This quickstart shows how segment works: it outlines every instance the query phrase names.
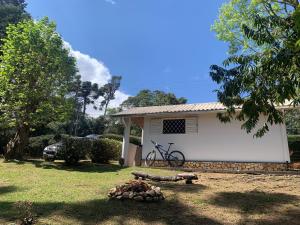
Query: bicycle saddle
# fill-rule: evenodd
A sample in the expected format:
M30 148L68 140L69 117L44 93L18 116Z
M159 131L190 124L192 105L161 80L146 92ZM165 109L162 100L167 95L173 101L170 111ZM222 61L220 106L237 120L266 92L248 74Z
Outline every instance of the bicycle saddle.
M173 143L167 143L170 145L175 144Z

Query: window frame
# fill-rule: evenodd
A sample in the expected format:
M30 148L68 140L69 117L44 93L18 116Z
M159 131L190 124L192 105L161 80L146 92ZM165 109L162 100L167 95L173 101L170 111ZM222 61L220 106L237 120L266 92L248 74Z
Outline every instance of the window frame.
M169 118L167 119L162 119L162 134L186 134L186 118ZM183 121L183 126L185 126L181 129L183 129L183 132L165 132L165 121L179 121L177 120Z

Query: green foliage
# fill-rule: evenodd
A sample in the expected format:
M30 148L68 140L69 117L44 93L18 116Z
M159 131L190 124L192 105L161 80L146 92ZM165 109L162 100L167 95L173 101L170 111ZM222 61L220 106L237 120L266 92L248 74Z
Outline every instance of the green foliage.
M118 89L119 89L122 76L113 76L109 82L99 89L99 95L104 98L103 99L100 104L100 110L103 110L104 108L104 116L106 115L108 106L111 100L115 99L115 94Z
M123 136L122 135L112 134L103 134L102 136L101 134L101 138L105 138L119 141L120 142L124 141L123 140ZM141 143L141 138L139 137L134 136L130 136L130 143L137 145L140 145Z
M244 53L254 53L259 51L263 48L269 47L264 43L263 45L254 41L244 32L245 25L251 30L256 28L256 23L254 18L258 17L263 17L268 16L273 13L279 16L284 16L285 13L283 4L279 4L279 1L253 0L231 0L228 2L224 3L220 9L218 19L214 23L211 28L215 32L218 39L225 42L229 43L229 54ZM276 35L274 32L272 36Z
M0 124L0 155L4 154L4 151L5 147L9 141L13 136L15 134L15 130L13 129L6 129L5 127L3 128Z
M103 117L94 118L88 117L81 117L78 121L77 127L76 130L76 136L84 137L85 136L91 134L102 134L105 128L105 121ZM72 125L72 121L71 124L69 125Z
M119 160L121 153L122 146L122 142L115 140L106 138L102 138L100 139L91 141L92 145L91 150L89 154L92 161L92 162L97 163L108 163L110 159L111 160Z
M108 108L107 113L108 116L104 118L105 128L104 133L110 133L122 135L124 131L124 126L119 118L117 118L109 115L112 115L116 113L121 111L121 108Z
M55 31L56 27L54 23L50 22L46 18L40 21L27 20L7 27L7 36L3 40L3 45L1 46L0 65L0 97L1 101L0 108L1 112L0 121L4 127L16 127L16 137L10 143L8 150L10 157L14 157L13 151L18 152L18 157L23 151L28 139L29 129L43 124L47 124L52 121L61 121L69 117L74 105L67 97L76 72L75 59L69 55L68 50L64 48L63 42L59 34ZM19 139L18 144L14 143Z
M300 142L300 135L288 135L288 141L289 143L293 142L298 141Z
M60 138L52 134L47 134L49 135L43 135L29 138L29 142L27 147L26 148L26 153L31 157L42 157L44 148L49 145L56 143L60 140Z
M89 81L83 81L80 86L78 98L82 98L83 111L83 115L84 117L86 113L86 109L87 105L92 104L94 104L96 99L98 99L99 95L99 91L98 84L94 83L92 83Z
M187 101L187 99L182 97L181 98L177 98L173 93L166 93L162 91L157 90L155 91L146 90L142 90L135 96L130 97L122 103L122 107L128 108L135 107L156 106L166 105L170 105L185 104Z
M217 92L218 99L228 108L227 112L218 115L221 121L228 122L235 118L244 122L242 128L249 133L255 130L254 136L259 137L263 136L269 129L269 125L283 123L283 114L276 107L290 101L292 105L298 105L300 101L299 96L299 89L300 81L299 70L300 60L299 49L295 47L296 42L299 38L299 33L295 28L295 23L293 14L298 5L298 1L252 1L232 0L227 4L234 5L243 2L244 4L242 8L231 6L224 11L221 10L221 17L226 16L230 17L231 13L236 13L236 9L241 13L250 13L250 19L244 21L242 16L240 21L235 20L233 28L237 26L243 37L247 38L247 42L256 47L251 51L241 53L237 51L233 51L237 55L231 55L228 59L224 61L224 67L212 65L210 74L213 80L219 84ZM262 126L257 128L258 121L260 121L262 115L267 117ZM255 10L260 10L253 15L249 12L253 9L251 4L255 4ZM235 106L241 106L241 111L235 111ZM233 29L229 27L229 31Z
M293 135L300 134L300 114L299 109L294 109L292 110L288 110L286 111L284 117L285 115L285 121L287 132L289 135Z
M73 165L77 164L79 160L85 158L88 152L91 147L91 142L89 139L85 138L66 136L62 137L63 146L62 150L59 153L58 157L63 159L67 165Z
M0 74L0 96L3 102L1 105L2 118L9 122L10 125L15 125L20 123L33 125L63 118L67 112L67 102L65 97L68 92L70 83L74 78L76 70L74 58L70 57L68 51L63 47L63 43L61 38L55 30L55 24L48 21L48 19L44 19L38 22L30 21L22 22L16 25L9 25L7 29L7 36L2 47Z
M65 136L62 138L63 144L63 149L59 153L58 157L65 160L66 164L71 165L75 165L80 159L89 158L96 163L108 163L109 160L118 160L121 154L122 142L104 137L99 139L93 139L83 138L77 137Z
M25 10L26 7L25 0L1 0L0 3L0 47L2 43L2 39L6 36L6 27L10 24L16 24L21 21L26 19L30 19L30 16Z

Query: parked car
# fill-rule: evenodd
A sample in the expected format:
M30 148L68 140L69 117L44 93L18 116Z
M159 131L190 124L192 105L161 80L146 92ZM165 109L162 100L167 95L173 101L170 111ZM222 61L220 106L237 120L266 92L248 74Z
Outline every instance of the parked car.
M85 137L85 138L92 139L97 139L101 136L97 134L90 134L86 136Z
M59 152L63 147L63 146L62 142L59 142L48 146L44 148L43 153L43 157L45 161L53 161L58 158L57 157L57 156Z

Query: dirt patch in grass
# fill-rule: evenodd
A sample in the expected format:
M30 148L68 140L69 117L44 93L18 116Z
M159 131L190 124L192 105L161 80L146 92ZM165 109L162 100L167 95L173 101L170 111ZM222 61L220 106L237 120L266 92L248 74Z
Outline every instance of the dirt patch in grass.
M122 168L116 165L95 165L85 162L74 168L65 167L60 163L45 163L41 161L33 161L22 163L4 163L0 162L0 224L9 224L19 218L14 208L14 202L27 200L34 202L34 212L37 216L39 224L59 225L64 224L125 224L163 224L167 225L176 224L212 224L216 225L225 224L278 224L300 225L300 176L249 175L241 174L199 173L199 180L192 185L186 185L183 181L175 183L169 182L149 182L160 187L166 197L165 201L157 203L145 203L108 200L107 193L110 188L133 178L130 172L138 170L153 174L166 175L174 175L177 171L141 168Z

